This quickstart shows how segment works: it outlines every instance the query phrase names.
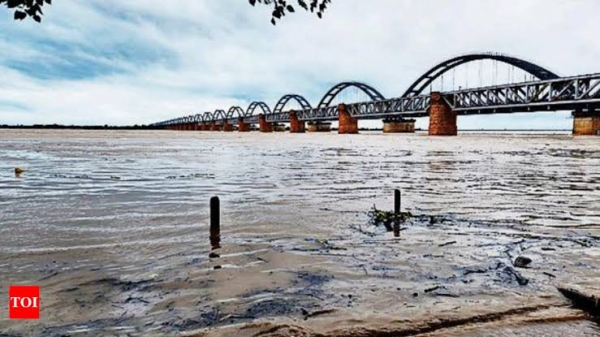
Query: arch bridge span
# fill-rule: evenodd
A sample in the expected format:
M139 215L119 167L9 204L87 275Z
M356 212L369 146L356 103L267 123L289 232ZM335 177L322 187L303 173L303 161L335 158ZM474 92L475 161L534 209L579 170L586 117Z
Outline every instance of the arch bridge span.
M489 53L480 53L476 54L469 54L456 57L446 60L436 65L423 74L414 82L409 87L401 97L407 97L419 95L433 82L449 71L461 65L471 62L481 60L493 60L514 66L534 76L540 80L548 80L560 78L559 76L547 69L536 64L514 57L499 54Z
M289 112L284 109L291 100L297 102L302 108L295 113L296 122L309 121L326 121L341 120L343 114L347 114L350 119L384 119L424 117L429 116L434 119L433 114L438 112L437 107L441 104L455 115L569 110L586 112L586 116L600 110L600 74L560 77L555 73L534 63L510 56L488 53L463 55L446 60L432 67L411 84L403 94L394 98L386 99L376 88L361 82L352 81L339 83L329 89L314 108L302 95L290 94L281 97L272 111L265 102L258 101L252 102L245 111L239 107L231 107L227 113L220 109L214 113L201 115L202 122L231 120L235 113L247 123L259 123L259 117L256 112L264 116L263 122L291 122ZM442 92L435 95L425 94L425 90L437 79L458 66L478 60L493 60L514 66L534 76L537 80L526 82ZM351 86L357 88L370 97L369 101L346 104L343 112L331 104L340 93ZM174 125L189 122L190 116L158 123L163 126ZM196 115L192 122L197 122L200 115Z

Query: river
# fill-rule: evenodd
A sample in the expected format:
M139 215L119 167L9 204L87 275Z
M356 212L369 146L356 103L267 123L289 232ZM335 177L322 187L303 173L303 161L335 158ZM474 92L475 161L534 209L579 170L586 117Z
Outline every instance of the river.
M6 305L0 306L0 336L125 336L130 335L267 336L600 336L599 329L557 293L555 286L569 286L600 295L600 137L576 137L562 133L468 132L455 137L430 137L425 134L385 134L367 131L361 135L144 131L0 130L0 299L6 300L9 285L30 284L41 287L41 319L37 321L9 321ZM415 215L404 225L400 238L368 224L370 208L392 210L394 189L402 190L402 209ZM221 197L222 247L219 258L209 259L209 198ZM511 263L520 255L533 260L529 268L514 268ZM24 173L15 177L14 167L23 167ZM519 284L515 270L528 284Z

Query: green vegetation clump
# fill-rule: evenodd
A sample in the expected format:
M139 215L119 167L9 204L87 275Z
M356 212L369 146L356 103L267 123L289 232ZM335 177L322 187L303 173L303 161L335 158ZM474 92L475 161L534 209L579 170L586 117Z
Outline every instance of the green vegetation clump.
M395 221L397 220L400 226L413 216L411 212L401 212L396 214L392 211L386 211L378 210L374 204L372 210L367 213L370 219L369 223L375 226L379 226L381 225L385 226L386 230L389 232L393 231L393 226Z

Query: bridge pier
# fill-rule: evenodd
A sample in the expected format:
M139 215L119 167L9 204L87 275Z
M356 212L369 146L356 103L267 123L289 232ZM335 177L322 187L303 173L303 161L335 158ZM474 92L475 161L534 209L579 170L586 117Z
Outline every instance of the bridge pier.
M330 132L331 130L331 123L329 122L322 122L316 121L318 122L309 122L307 126L307 131L310 132Z
M429 128L428 134L436 136L453 136L457 135L457 115L445 101L439 92L432 92L431 96Z
M259 131L264 133L268 133L273 132L273 125L274 124L267 122L266 117L264 114L260 114L259 117Z
M243 120L243 118L238 118L238 132L250 132L251 130L251 126L249 123L245 123Z
M304 133L305 131L305 122L299 120L295 111L291 110L289 114L290 122L290 133Z
M222 129L223 131L228 132L233 132L234 130L233 125L227 122L229 121L225 120L223 122Z
M338 134L358 134L358 120L352 117L348 111L346 105L342 103L338 105L338 119L339 121Z
M217 125L216 121L212 121L210 127L210 131L220 131L221 129L222 128L218 125Z
M600 135L600 111L596 111L595 109L585 110L580 109L572 112L573 120L573 135Z
M206 122L202 122L199 126L199 130L202 131L208 131L210 128L208 124Z
M383 120L383 133L415 133L415 119L406 119L399 117L393 117L391 118L387 118Z

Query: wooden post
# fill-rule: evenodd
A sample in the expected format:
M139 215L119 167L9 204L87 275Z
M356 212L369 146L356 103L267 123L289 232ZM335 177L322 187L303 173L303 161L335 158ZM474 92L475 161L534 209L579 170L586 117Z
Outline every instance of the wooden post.
M210 199L210 239L212 250L216 249L221 248L220 243L220 202L219 198L215 196Z
M396 189L394 195L395 195L394 210L395 219L394 220L394 225L393 229L395 238L400 236L400 221L399 216L400 218L401 200L401 195L400 190Z

